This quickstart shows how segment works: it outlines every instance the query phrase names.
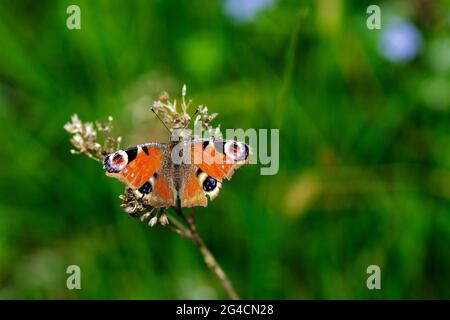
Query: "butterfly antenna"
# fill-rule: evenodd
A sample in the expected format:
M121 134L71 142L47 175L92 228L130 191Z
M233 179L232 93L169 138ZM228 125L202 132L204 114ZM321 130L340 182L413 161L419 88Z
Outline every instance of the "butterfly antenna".
M197 116L195 115L199 112L198 109L190 116L190 118L188 122L183 129L186 129L190 123L190 122L194 116Z
M170 133L172 133L170 129L169 129L165 123L159 116L152 107L151 109L152 111L155 115L162 123L164 126L169 132Z

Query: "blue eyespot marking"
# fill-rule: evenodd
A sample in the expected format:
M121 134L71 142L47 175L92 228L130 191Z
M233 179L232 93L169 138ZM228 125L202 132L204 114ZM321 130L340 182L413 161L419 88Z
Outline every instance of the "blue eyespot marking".
M217 185L217 180L209 176L208 176L203 183L203 190L207 192L211 191L215 189Z
M145 194L149 194L152 190L152 186L150 182L148 181L144 183L138 190L140 193Z

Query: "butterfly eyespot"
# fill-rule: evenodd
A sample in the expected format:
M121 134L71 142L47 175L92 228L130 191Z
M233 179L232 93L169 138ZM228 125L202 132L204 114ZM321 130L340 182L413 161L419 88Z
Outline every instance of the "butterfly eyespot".
M134 190L135 195L139 197L142 197L152 192L155 184L156 178L156 172L153 176L140 187L138 189Z
M203 185L203 190L207 192L213 191L217 186L217 180L209 176L204 180Z
M110 173L117 173L124 169L125 167L128 163L128 156L126 152L121 150L112 154L105 158L104 163L105 169Z
M153 187L152 189L152 184L148 181L144 183L138 190L141 194L148 194L152 191Z
M224 148L224 152L227 157L232 161L242 161L247 159L249 154L249 150L247 145L245 143L232 141L229 141L225 143Z

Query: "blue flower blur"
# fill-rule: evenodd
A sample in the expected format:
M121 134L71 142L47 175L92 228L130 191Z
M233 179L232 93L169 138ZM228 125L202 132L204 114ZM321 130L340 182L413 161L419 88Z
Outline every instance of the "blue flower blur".
M416 27L411 23L407 21L396 21L386 27L381 37L380 46L381 52L387 60L395 63L408 62L415 58L422 46L422 36Z
M276 0L225 0L225 11L227 15L239 21L243 22L247 22L253 19L256 14L266 8L272 5Z

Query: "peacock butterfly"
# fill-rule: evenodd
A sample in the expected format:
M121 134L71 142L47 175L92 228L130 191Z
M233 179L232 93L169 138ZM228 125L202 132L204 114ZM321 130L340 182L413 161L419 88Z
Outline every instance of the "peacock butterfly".
M175 206L179 197L181 207L207 206L208 201L207 196L212 200L217 196L222 185L223 180L231 178L235 170L248 162L250 151L250 147L245 143L232 140L212 139L195 139L185 130L181 132L172 132L170 143L148 143L116 151L106 156L103 162L107 175L118 179L134 192L137 197L142 198L144 204L157 208Z

